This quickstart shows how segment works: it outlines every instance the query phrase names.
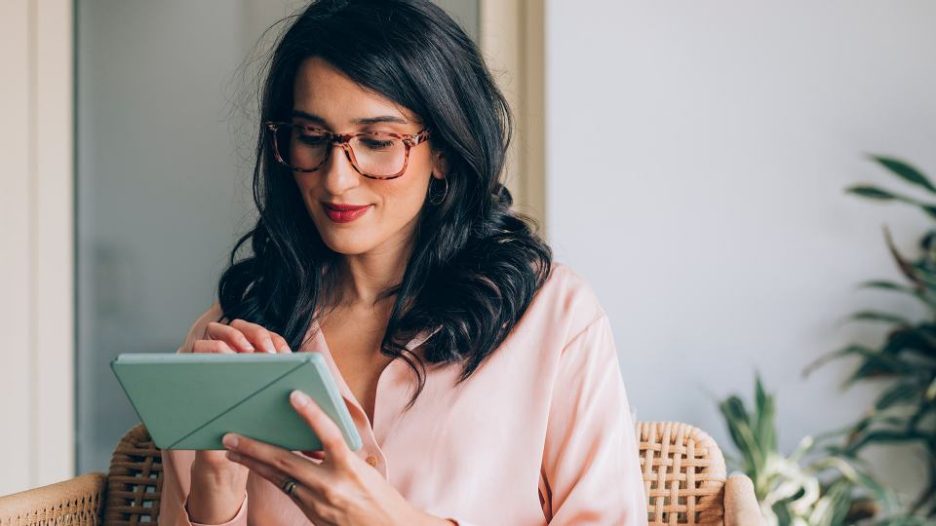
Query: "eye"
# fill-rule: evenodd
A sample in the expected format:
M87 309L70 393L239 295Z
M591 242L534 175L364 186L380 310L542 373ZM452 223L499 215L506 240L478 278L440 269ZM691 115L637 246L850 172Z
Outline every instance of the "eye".
M357 137L358 144L372 151L385 151L394 149L399 141L394 135L384 132L374 131Z
M325 134L298 134L297 140L303 144L311 146L319 146L324 144L327 142L328 138Z
M299 141L303 144L307 144L310 146L319 146L326 143L329 139L323 135L299 135Z
M383 140L372 138L362 138L361 143L368 148L375 150L383 150L392 148L396 142L392 139Z

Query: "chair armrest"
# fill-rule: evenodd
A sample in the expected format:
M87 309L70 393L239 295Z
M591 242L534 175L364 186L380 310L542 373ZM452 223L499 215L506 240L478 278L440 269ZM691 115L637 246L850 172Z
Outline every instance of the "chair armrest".
M743 474L733 474L726 480L724 497L725 517L725 526L763 526L764 522L755 493L753 483L749 477Z
M0 497L0 526L21 526L46 525L95 526L101 523L101 508L106 487L106 476L101 473L89 473L68 480L10 495Z

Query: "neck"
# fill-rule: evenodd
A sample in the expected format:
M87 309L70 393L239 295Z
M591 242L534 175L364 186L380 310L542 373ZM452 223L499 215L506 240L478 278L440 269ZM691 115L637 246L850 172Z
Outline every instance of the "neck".
M411 242L406 244L380 248L364 254L346 255L341 261L336 273L336 300L333 305L340 308L356 307L375 308L382 302L392 299L392 297L380 299L380 294L387 289L401 283L412 248Z

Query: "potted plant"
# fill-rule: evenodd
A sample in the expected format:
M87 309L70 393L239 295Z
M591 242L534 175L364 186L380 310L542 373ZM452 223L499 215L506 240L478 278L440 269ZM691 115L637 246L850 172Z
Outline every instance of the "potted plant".
M766 392L758 375L755 384L754 402L750 411L739 396L733 395L719 403L719 409L725 419L731 438L739 453L739 457L728 456L730 468L742 471L752 479L763 516L769 526L841 526L872 518L877 515L883 505L888 511L893 508L894 496L869 475L863 462L859 459L845 456L823 445L827 437L805 437L788 457L778 450L774 397Z
M874 280L863 283L862 287L887 290L912 297L924 307L927 313L923 319L911 320L899 313L866 310L852 314L851 319L885 324L890 328L883 342L876 346L853 344L823 356L807 368L806 373L831 359L848 356L858 357L859 363L846 382L846 387L860 381L876 380L885 382L886 387L866 413L853 425L846 429L838 453L853 459L870 445L919 444L925 450L927 481L901 520L891 524L918 524L914 520L936 523L936 230L931 229L919 240L919 252L913 260L901 254L895 246L889 230L884 228L885 241L905 281ZM848 193L872 200L899 202L917 207L931 219L936 220L936 203L870 185L857 185L846 189ZM916 168L907 163L891 157L873 155L869 157L904 183L930 194L936 194L936 186Z

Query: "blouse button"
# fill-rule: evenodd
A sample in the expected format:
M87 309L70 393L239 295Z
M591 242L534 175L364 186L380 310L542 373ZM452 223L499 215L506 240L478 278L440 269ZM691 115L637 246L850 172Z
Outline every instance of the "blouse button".
M373 467L376 467L378 460L375 456L367 456L366 458L366 462Z

